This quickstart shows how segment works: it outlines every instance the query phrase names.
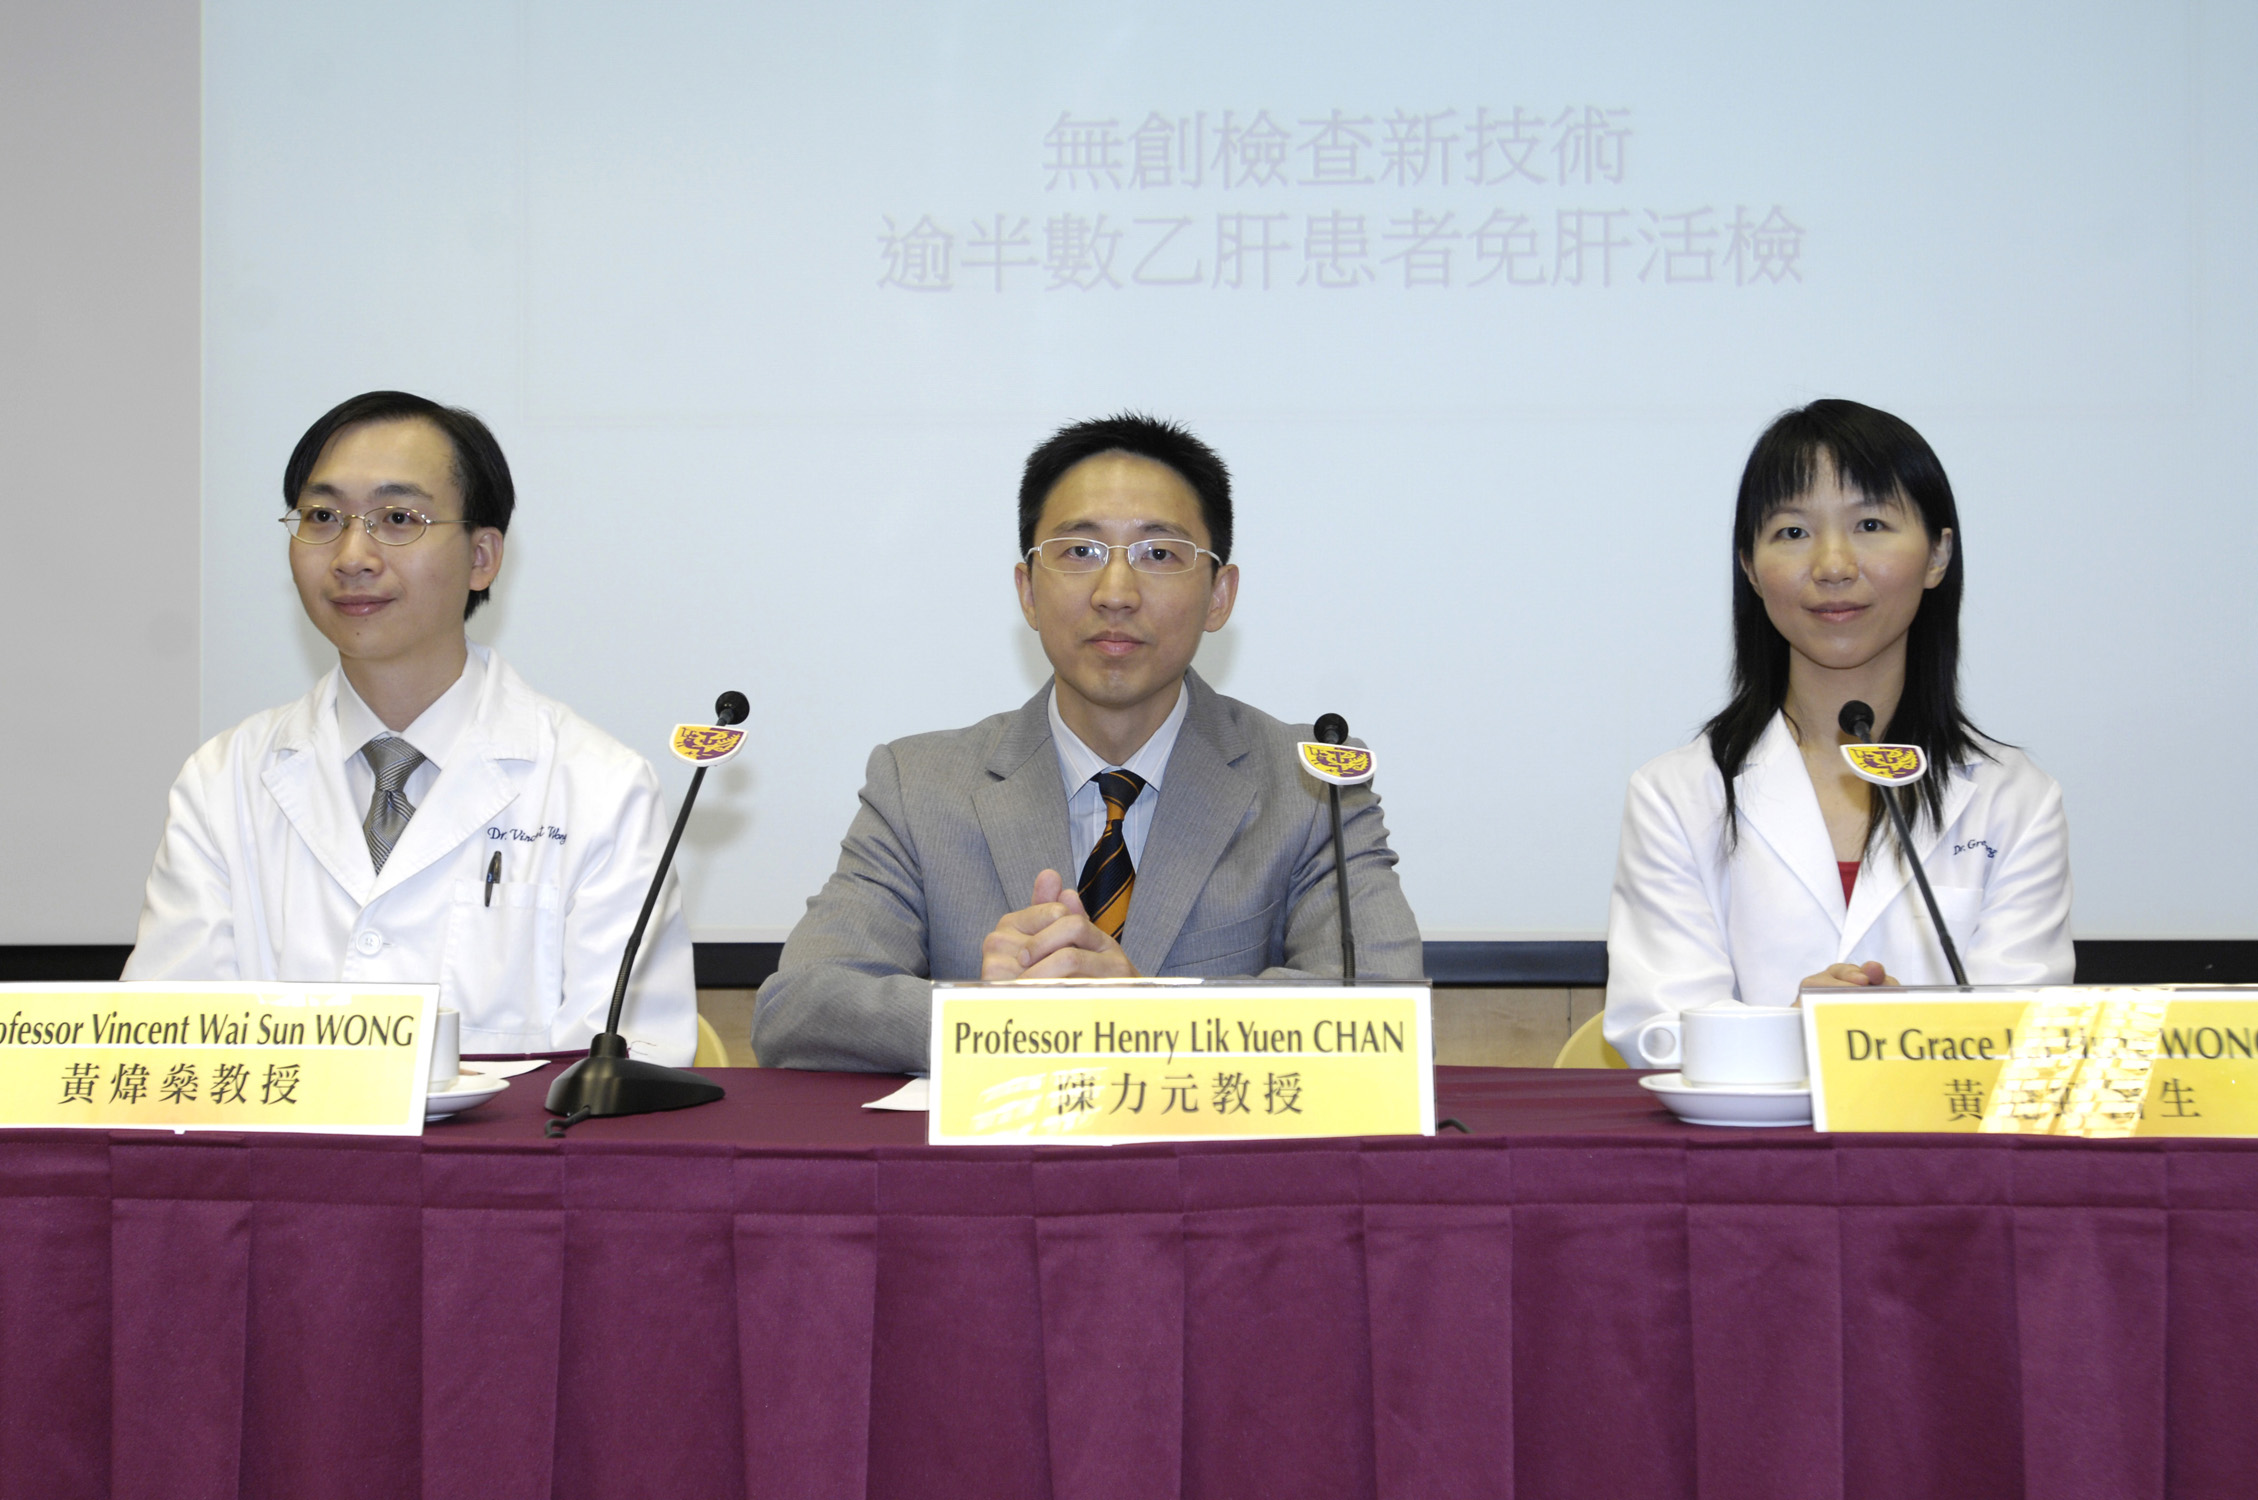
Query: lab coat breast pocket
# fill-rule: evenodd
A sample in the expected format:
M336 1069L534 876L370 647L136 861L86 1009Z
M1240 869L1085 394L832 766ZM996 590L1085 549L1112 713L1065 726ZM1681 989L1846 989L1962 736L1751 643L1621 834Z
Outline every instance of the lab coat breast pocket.
M465 1030L546 1034L562 989L562 899L558 887L540 882L496 882L489 905L486 884L475 881L453 882L453 898L442 975L443 1001L461 1011ZM514 994L539 1008L533 1015L503 1009Z
M1980 920L1985 891L1978 887L1958 887L1936 886L1933 891L1939 910L1956 946L1965 948L1974 937Z

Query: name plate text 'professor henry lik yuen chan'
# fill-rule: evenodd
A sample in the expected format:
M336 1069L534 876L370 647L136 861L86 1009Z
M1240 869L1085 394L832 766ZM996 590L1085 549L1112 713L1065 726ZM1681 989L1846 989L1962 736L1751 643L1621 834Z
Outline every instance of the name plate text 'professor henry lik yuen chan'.
M928 1136L933 1143L1104 1143L1434 1133L1430 992L1425 985L1159 981L935 985Z

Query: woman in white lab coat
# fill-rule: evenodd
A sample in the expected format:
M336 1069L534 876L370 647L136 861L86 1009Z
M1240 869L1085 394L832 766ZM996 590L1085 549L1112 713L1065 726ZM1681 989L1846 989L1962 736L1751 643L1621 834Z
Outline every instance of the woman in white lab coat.
M1930 446L1901 419L1854 402L1828 399L1782 415L1759 439L1742 475L1734 527L1732 698L1694 741L1641 767L1629 786L1610 910L1605 1037L1632 1066L1650 1066L1635 1049L1639 1029L1654 1017L1708 1004L1792 1005L1802 987L1952 983L1948 964L1879 795L1841 757L1840 710L1854 699L1872 707L1876 741L1921 745L1933 769L1904 797L1919 857L1972 984L2069 983L2073 974L2067 834L2059 786L2019 751L1978 734L1961 710L1957 679L1964 546L1951 485Z

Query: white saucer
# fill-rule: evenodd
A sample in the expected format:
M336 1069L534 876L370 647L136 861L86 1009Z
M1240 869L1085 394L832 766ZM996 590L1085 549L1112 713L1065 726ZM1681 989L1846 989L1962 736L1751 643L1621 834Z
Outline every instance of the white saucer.
M504 1091L509 1085L508 1079L463 1072L448 1088L432 1090L427 1096L425 1121L431 1122L468 1109Z
M1680 1073L1673 1072L1641 1077L1638 1083L1659 1097L1670 1110L1686 1123L1714 1126L1749 1127L1775 1127L1809 1125L1813 1119L1808 1086L1696 1086L1687 1084Z

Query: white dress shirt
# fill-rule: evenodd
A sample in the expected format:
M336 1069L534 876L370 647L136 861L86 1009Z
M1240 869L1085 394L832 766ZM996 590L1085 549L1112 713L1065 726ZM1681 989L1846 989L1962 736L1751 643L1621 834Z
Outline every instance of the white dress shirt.
M485 678L485 667L478 652L468 652L461 676L410 725L395 735L360 698L341 669L337 675L337 719L344 774L351 803L365 813L374 796L376 774L361 751L370 740L382 737L402 738L425 758L411 773L401 790L410 804L420 808L439 774L453 756L465 729L473 720Z
M1049 696L1049 718L1068 804L1070 841L1074 870L1061 872L1069 886L1077 885L1090 853L1105 831L1106 811L1102 793L1093 778L1104 770L1128 770L1146 783L1123 819L1123 836L1133 869L1142 866L1144 843L1159 799L1164 772L1188 712L1190 694L1180 686L1174 708L1146 743L1119 767L1106 761L1076 736L1060 716L1055 683Z

